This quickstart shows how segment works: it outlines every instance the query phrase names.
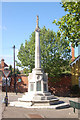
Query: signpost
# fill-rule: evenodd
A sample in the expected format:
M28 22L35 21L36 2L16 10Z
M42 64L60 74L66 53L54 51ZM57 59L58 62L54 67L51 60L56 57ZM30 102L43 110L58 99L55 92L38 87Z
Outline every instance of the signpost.
M5 105L8 106L8 101L7 88L7 77L8 77L10 73L11 72L7 69L3 71L3 73L6 79L6 92L5 101Z

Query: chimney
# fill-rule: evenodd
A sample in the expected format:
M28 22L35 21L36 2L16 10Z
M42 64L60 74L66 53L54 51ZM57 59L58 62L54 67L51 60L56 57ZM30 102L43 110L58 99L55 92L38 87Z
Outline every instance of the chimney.
M3 72L4 69L4 59L1 60L1 66Z
M72 56L72 60L73 62L75 58L74 53L74 49L76 48L72 47L72 44L71 46L71 50Z

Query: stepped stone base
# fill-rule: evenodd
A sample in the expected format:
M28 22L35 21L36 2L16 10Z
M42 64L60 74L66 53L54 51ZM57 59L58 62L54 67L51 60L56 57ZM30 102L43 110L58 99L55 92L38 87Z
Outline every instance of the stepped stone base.
M13 106L19 105L24 106L25 103L25 106L48 106L53 105L53 104L58 102L60 100L57 98L53 96L55 95L50 95L52 94L48 92L46 93L39 94L41 93L37 94L35 94L25 93L25 96L24 94L22 98L18 98L18 101L16 102L14 102ZM12 104L12 103L11 102L11 104Z
M22 108L38 108L39 109L39 108L49 108L49 109L53 109L54 108L54 109L60 109L60 108L69 108L70 106L69 103L61 103L61 104L58 101L57 104L54 104L54 105L49 105L49 104L41 105L41 104L34 104L34 105L32 105L32 102L20 102L20 101L14 101L14 102L10 102L9 106L22 107ZM32 105L32 106L31 105Z

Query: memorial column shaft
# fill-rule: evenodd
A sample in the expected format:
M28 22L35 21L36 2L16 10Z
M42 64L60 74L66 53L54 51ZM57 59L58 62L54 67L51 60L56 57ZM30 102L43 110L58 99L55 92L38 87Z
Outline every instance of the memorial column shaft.
M41 68L41 63L40 60L41 62L40 49L40 37L39 39L40 35L39 31L36 30L35 33L35 68Z

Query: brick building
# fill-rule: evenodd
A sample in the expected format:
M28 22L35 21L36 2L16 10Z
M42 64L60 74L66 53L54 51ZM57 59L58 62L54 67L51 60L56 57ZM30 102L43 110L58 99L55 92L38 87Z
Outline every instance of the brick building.
M0 70L0 86L2 86L2 75L3 75L2 71L4 71L4 68L9 66L4 62L4 59L1 59Z
M1 62L0 67L0 71L3 71L5 67L9 67L8 66L4 61L4 59L2 59Z

